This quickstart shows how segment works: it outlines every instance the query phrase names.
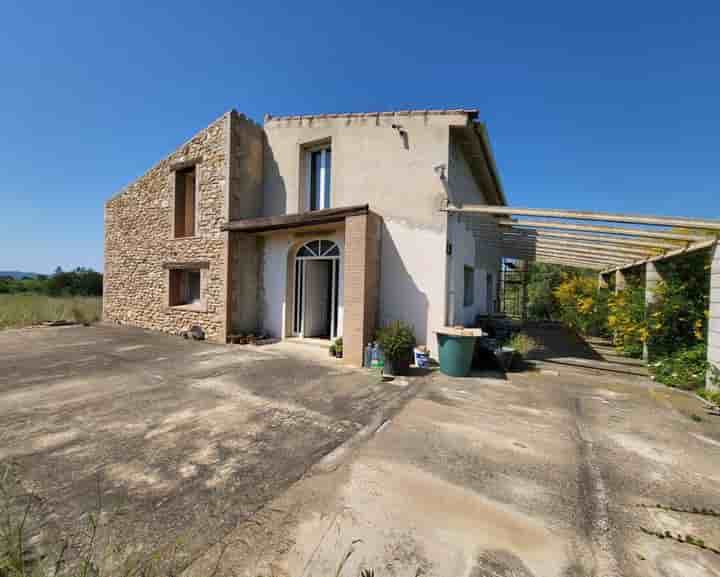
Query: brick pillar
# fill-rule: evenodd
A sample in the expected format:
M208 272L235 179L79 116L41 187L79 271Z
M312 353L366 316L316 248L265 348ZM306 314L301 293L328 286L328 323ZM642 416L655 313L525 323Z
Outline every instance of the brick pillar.
M647 262L645 265L645 307L647 311L652 304L656 301L657 297L656 293L658 285L662 278L655 263L653 262ZM649 358L649 352L647 342L643 348L643 359L647 361Z
M362 366L364 346L373 338L377 323L379 289L381 222L379 217L371 212L367 214L347 217L345 221L345 246L343 279L344 285L343 348L345 363Z
M715 245L712 251L711 277L710 294L710 304L708 334L708 362L712 365L720 369L720 246ZM712 370L708 374L707 387L716 390L720 390L720 386L715 381L712 377Z

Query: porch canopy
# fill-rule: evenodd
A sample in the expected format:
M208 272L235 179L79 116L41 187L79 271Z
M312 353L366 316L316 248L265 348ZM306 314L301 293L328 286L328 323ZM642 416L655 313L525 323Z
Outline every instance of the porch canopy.
M478 241L497 248L503 258L550 263L601 271L605 274L618 270L635 267L699 250L712 249L720 236L720 220L683 218L552 209L541 209L475 205L455 206L449 205L443 210L461 216Z
M380 246L383 219L371 210L368 204L271 216L230 220L221 226L228 234L228 274L230 290L229 307L230 324L234 330L248 332L261 325L275 336L282 338L296 336L305 337L305 316L308 311L307 298L308 274L305 259L332 260L330 274L325 276L313 266L317 273L314 294L319 295L325 292L317 286L329 282L330 289L329 338L343 337L344 361L357 366L362 365L365 344L370 342L376 330L379 298ZM264 236L287 236L287 243L266 243ZM259 310L268 311L268 307L274 311L271 320L261 318ZM265 301L262 307L258 300L261 286ZM303 254L306 248L311 254Z
M600 287L608 287L614 273L615 291L624 289L626 273L639 272L644 282L646 306L654 301L656 288L664 270L656 265L662 261L678 258L697 251L708 251L711 256L710 304L708 330L708 362L720 370L720 249L717 244L720 233L720 220L695 218L650 216L554 209L542 209L471 205L463 206L448 205L444 210L461 218L479 243L495 247L502 258L556 264L572 267L598 270ZM526 292L523 287L523 318L527 302ZM708 376L708 387L716 386L715 380Z
M231 220L221 226L222 230L250 234L256 234L274 231L285 230L343 222L347 218L360 215L367 215L369 211L369 204L319 210L310 212L294 213L268 217L259 217L237 220Z

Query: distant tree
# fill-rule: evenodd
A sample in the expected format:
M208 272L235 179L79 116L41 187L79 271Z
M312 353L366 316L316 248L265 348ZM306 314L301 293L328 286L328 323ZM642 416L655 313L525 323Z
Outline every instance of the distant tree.
M51 296L69 295L74 296L102 296L103 275L89 268L78 267L71 271L64 272L59 265L51 276L39 275L22 279L6 278L0 279L0 293L24 293L45 294Z

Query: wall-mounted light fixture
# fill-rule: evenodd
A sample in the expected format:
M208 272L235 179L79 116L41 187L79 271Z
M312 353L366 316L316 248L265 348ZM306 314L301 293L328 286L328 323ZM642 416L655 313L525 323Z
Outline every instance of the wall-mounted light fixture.
M433 170L438 177L442 180L446 180L446 164L437 164L433 166Z

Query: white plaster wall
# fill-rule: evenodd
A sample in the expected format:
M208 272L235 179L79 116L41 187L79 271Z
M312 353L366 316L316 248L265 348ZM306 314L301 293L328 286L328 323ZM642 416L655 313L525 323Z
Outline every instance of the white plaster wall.
M293 314L293 301L287 302L288 256L290 250L294 252L304 243L318 239L325 239L335 241L340 248L341 254L338 265L340 269L338 293L338 334L342 336L343 320L343 297L344 293L342 269L344 260L344 230L334 232L311 234L306 233L296 234L286 232L269 235L264 238L261 257L261 265L262 285L260 294L262 325L264 331L277 338L285 338L286 317Z
M713 252L711 271L710 306L710 310L708 334L708 360L717 367L720 368L720 248L716 246ZM713 385L710 380L708 385Z
M439 212L446 194L443 183L434 172L433 166L448 163L451 125L466 125L467 116L463 114L416 116L399 114L385 116L271 120L265 124L267 146L264 167L264 201L263 214L267 216L303 211L303 168L300 163L303 146L317 141L330 141L332 150L331 207L340 207L368 203L373 211L385 218L406 220L420 226L440 228L444 227L444 215ZM401 125L405 131L405 138L393 127L393 123Z
M459 206L466 204L487 204L487 196L473 175L472 171L462 150L462 146L459 142L457 138L450 138L448 182L449 198L452 204Z
M496 250L478 243L459 215L454 215L449 219L448 227L453 248L449 263L453 281L448 285L448 305L454 313L453 318L448 320L456 325L471 326L478 314L486 314L492 311L487 311L487 274L491 272L495 285L499 271L499 256ZM464 307L464 266L474 267L474 285L475 291L473 305Z
M437 354L436 330L445 324L445 281L446 277L445 232L433 229L414 226L403 220L384 219L381 249L381 280L379 325L382 326L394 320L401 320L413 326L418 343L429 347L433 355Z

